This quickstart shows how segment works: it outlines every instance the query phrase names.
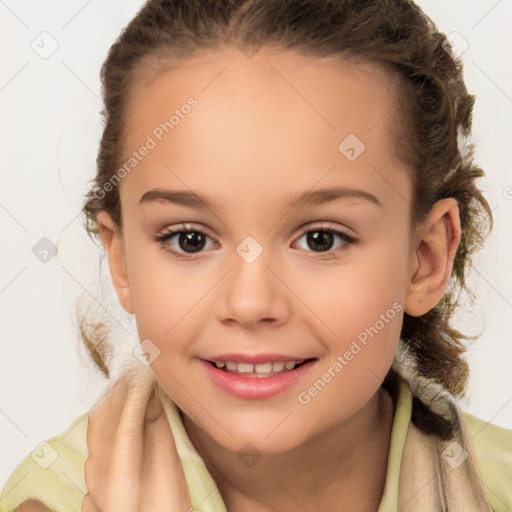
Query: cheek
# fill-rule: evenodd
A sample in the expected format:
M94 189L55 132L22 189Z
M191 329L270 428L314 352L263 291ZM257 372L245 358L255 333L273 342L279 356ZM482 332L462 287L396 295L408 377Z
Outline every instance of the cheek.
M333 425L351 416L376 393L391 365L397 349L403 318L403 301L390 283L391 275L378 283L371 272L360 274L354 271L348 278L330 282L337 290L337 294L318 296L318 310L322 312L322 323L329 326L329 334L321 338L326 353L319 368L304 385L298 396L298 401L310 415L321 417L326 408L331 410L331 420Z
M319 387L325 381L331 382L323 395L323 400L335 400L337 395L356 407L363 396L370 397L376 390L389 369L396 351L402 325L407 253L406 245L397 241L374 244L372 251L361 250L354 253L350 260L335 269L325 270L310 277L298 293L307 298L306 302L313 312L311 321L317 334L322 333L321 340L327 353L324 363L311 381L320 380Z
M384 239L379 243L374 243L371 248L359 247L333 265L327 264L323 266L319 264L291 269L286 279L294 284L294 292L310 309L314 317L324 323L326 336L346 339L356 337L361 330L372 325L391 308L389 315L393 321L386 325L400 323L395 314L398 307L392 308L393 304L403 305L407 272L407 248L405 243L398 240L388 241ZM300 273L302 279L294 279L293 273Z
M193 334L200 322L197 315L200 309L198 305L203 297L207 292L207 288L203 290L194 286L190 278L187 282L182 278L178 278L170 275L154 280L146 273L144 280L138 287L135 282L131 292L137 296L134 304L136 321L140 339L149 338L153 340L161 350L179 350Z
M198 279L186 264L181 265L170 261L164 251L158 248L156 244L152 246L145 248L139 246L139 249L131 252L128 261L130 276L130 286L139 338L152 340L164 354L170 350L176 352L192 336L200 323L197 316L200 311L200 305L212 284L207 280Z

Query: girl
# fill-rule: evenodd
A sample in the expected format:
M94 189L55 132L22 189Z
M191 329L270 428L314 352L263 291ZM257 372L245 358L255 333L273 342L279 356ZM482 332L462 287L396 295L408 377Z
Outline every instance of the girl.
M106 122L97 161L98 172L84 204L88 233L99 236L106 251L112 280L122 307L135 317L141 347L133 362L94 407L20 464L4 488L0 510L268 512L306 511L503 511L512 509L512 434L462 411L453 399L463 395L468 375L462 335L452 327L451 319L473 250L481 243L492 212L475 181L484 174L473 162L463 137L470 134L473 101L464 84L460 65L445 38L415 4L408 0L194 1L148 0L112 47L102 70ZM103 340L84 331L84 340L98 366L108 375Z

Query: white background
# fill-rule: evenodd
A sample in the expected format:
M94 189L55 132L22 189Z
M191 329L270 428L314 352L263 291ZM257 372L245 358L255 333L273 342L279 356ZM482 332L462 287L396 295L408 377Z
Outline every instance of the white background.
M135 326L114 299L101 298L99 284L99 250L87 236L78 218L86 182L94 176L96 153L101 132L99 70L110 45L143 3L139 0L84 0L63 2L8 0L0 2L0 98L1 176L0 199L1 258L0 291L1 350L0 365L0 488L4 484L14 467L42 441L54 436L92 406L108 382L96 370L79 343L73 323L73 305L82 292L110 315L119 352L128 354L137 342ZM477 144L476 160L488 174L481 183L495 215L495 228L483 252L475 259L476 268L471 283L478 299L458 317L457 326L464 332L480 335L467 352L472 373L467 398L460 403L465 409L482 418L505 427L512 428L512 342L509 331L512 314L512 272L510 267L512 206L512 151L512 71L511 0L420 0L419 4L444 33L458 32L470 45L463 54L467 86L477 97L474 118L474 138ZM57 51L44 60L30 46L46 30L58 43ZM35 257L31 248L44 236L58 246L59 253L45 264ZM104 283L109 284L108 268L103 268Z

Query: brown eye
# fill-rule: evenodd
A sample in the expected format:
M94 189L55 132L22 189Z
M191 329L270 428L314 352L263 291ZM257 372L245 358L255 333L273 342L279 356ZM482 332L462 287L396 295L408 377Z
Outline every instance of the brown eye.
M206 241L206 236L200 232L194 231L188 232L178 232L178 246L186 252L192 252L199 251L204 248Z
M315 229L311 229L305 232L299 239L297 245L308 252L317 253L319 258L323 258L328 257L332 258L336 257L336 252L345 250L352 244L356 242L357 240L351 236L341 231L334 229L321 226ZM305 238L305 242L301 247L300 240ZM336 247L336 240L339 240L339 244Z
M216 244L210 236L200 229L196 228L192 229L182 224L175 227L179 229L166 228L163 233L158 234L155 239L163 249L179 259L184 259L191 258L203 252L209 241L214 245Z
M333 233L326 231L322 231L318 230L308 232L307 237L307 244L313 249L321 251L330 250L334 239Z

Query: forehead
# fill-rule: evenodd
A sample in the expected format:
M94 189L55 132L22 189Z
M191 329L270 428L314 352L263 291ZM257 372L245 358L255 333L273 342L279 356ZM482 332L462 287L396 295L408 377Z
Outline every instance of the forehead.
M286 123L292 117L302 116L307 121L314 116L314 127L320 120L324 128L334 131L345 129L371 129L385 117L398 102L399 81L395 75L385 71L381 66L371 62L349 57L331 57L321 58L306 56L294 52L265 48L250 58L235 50L201 52L197 55L172 61L150 58L143 62L138 69L129 91L127 106L128 122L134 121L138 126L130 126L130 139L135 139L138 131L150 128L143 123L165 119L165 115L192 95L201 101L201 112L219 114L238 109L241 113L252 108L281 106L272 112L272 119ZM389 125L378 135L391 131ZM290 108L297 111L296 116L291 116ZM242 122L242 114L237 119Z
M161 71L155 62L131 90L127 111L125 160L150 138L155 145L121 185L134 200L150 187L167 185L181 188L192 187L197 190L217 191L221 202L235 187L242 192L262 190L266 198L283 191L312 188L315 180L324 186L342 183L348 186L362 185L386 195L398 187L406 197L408 184L403 184L405 172L395 157L393 110L397 101L397 80L374 64L329 58L322 59L266 49L250 57L235 51L212 52L181 61L173 67ZM192 108L184 108L192 97L197 104Z

